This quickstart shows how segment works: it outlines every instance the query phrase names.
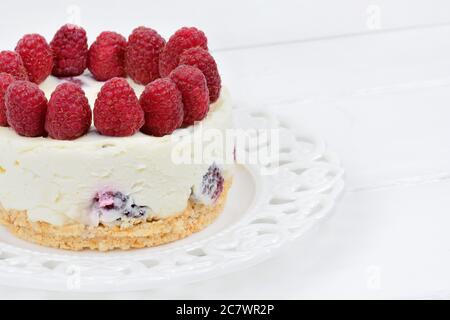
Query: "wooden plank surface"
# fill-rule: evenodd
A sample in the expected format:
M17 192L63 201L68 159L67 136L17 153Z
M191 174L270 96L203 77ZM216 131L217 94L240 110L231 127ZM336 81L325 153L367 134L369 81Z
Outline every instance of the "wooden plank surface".
M0 10L3 14L0 24L0 37L5 47L13 47L18 39L25 33L38 32L50 39L58 27L67 21L81 23L87 30L92 41L97 34L106 29L113 29L127 35L137 25L146 25L157 29L163 36L168 37L179 27L185 25L194 25L206 30L210 39L210 45L213 50L256 46L277 43L287 43L301 40L393 29L442 24L450 24L450 13L447 0L342 0L338 1L328 0L250 0L242 1L236 0L222 1L192 0L188 1L178 0L132 0L128 1L114 0L64 0L60 1L48 0L35 1L0 1Z
M312 131L326 139L330 148L338 153L346 169L347 189L332 218L306 238L285 249L280 255L258 266L217 279L182 287L173 287L146 292L103 295L101 297L154 298L373 298L450 297L449 213L450 175L450 2L442 0L428 1L393 0L389 1L343 0L297 1L130 1L123 7L123 1L42 1L26 5L19 1L13 3L1 2L0 37L4 48L12 48L21 35L28 32L39 32L50 38L58 26L70 19L80 19L91 36L110 28L126 34L135 26L143 24L154 27L167 37L180 25L197 25L208 33L212 50L219 63L224 82L229 88L237 105L253 108L267 108L300 128ZM32 297L61 298L60 294L37 291L25 291L0 287L0 297L7 293L10 298ZM90 295L67 293L67 297L95 298L96 294ZM380 14L378 24L372 20L378 9Z

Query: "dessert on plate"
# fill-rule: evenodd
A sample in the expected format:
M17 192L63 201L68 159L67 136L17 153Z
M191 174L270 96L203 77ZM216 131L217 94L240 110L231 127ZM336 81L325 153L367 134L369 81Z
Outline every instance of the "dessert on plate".
M94 249L102 251L156 246L183 238L208 226L222 212L232 180L232 165L224 161L225 144L209 144L198 131L212 130L224 135L231 126L231 104L226 90L221 90L221 79L214 59L208 51L206 35L196 28L181 28L166 41L155 30L145 27L137 27L127 39L116 32L102 32L89 47L85 29L68 23L58 30L50 43L38 34L25 35L17 44L15 51L0 51L0 222L20 238L43 245L72 250ZM195 146L209 148L209 156L198 159Z

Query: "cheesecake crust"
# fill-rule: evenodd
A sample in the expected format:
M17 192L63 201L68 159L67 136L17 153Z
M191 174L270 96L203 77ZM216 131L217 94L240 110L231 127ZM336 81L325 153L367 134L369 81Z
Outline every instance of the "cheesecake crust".
M136 248L152 247L179 240L203 229L212 223L223 210L232 181L230 179L225 181L224 190L213 206L209 206L189 200L187 207L184 211L173 216L155 221L144 222L124 228L119 226L105 226L91 227L81 224L73 224L61 226L55 226L45 222L29 222L26 211L6 210L0 206L0 223L6 226L8 230L20 238L32 242L45 246L69 250L78 251L87 249L103 251L118 249L126 250Z

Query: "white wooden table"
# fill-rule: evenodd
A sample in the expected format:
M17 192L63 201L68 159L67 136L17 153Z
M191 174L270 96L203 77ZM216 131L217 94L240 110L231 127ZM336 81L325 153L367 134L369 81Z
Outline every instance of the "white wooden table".
M223 81L229 88L236 102L258 108L266 108L325 138L330 148L338 153L346 169L346 191L332 217L308 235L272 259L250 269L205 282L144 292L105 294L56 293L0 287L0 298L144 298L181 299L213 298L397 298L450 297L450 146L450 2L443 0L428 1L394 0L249 1L154 1L127 1L128 7L121 7L122 1L35 1L0 2L0 36L2 48L11 50L23 33L38 32L50 39L57 28L68 20L83 24L92 40L101 30L113 29L127 35L136 25L148 25L167 37L181 25L195 25L206 32L223 76Z

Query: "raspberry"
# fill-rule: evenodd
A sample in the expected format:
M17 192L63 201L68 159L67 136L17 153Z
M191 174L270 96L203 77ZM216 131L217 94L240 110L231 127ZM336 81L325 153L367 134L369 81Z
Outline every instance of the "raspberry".
M5 97L7 119L9 124L19 135L30 137L44 136L45 132L44 126L47 107L47 100L43 91L42 92L36 84L26 81L14 81L8 88Z
M96 80L101 81L105 81L115 77L125 77L124 60L127 41L123 36L117 33L105 31L101 33L96 40L91 46L88 53L88 67Z
M195 187L193 191L193 196L195 201L200 202L207 204L214 204L223 192L224 186L224 178L221 170L214 162L208 169L207 173L203 176L201 184L199 190Z
M129 37L125 55L125 69L127 74L136 82L144 85L158 78L159 78L159 57L165 45L165 41L155 30L144 27L135 28Z
M209 52L200 47L197 47L186 50L180 57L180 65L182 64L194 66L201 70L205 76L208 86L210 98L210 103L216 102L220 95L221 85L221 80L216 63L214 59Z
M183 116L184 114L181 94L172 80L168 78L161 79L158 79L147 85L140 98L140 103L145 113L145 123L142 129L143 132L151 135L160 137L171 133L176 129L180 127L183 121Z
M73 140L78 138L87 133L91 125L92 119L92 113L87 99L81 87L76 84L70 82L66 82L57 86L48 103L48 107L46 117L45 128L51 138L61 140Z
M166 45L160 57L159 68L159 72L162 78L169 75L172 70L176 68L179 64L179 56L186 50L195 47L200 47L208 51L207 42L207 38L203 32L193 27L189 28L187 27L183 27L177 31L171 36Z
M94 113L94 125L101 134L109 136L130 136L137 132L144 124L144 113L133 90L126 80L122 78L113 78L106 82L101 89L95 102Z
M77 76L82 74L86 68L88 47L86 33L84 29L78 26L70 24L66 24L58 30L50 44L54 58L54 64L52 72L53 75L58 77Z
M140 218L146 215L148 208L147 206L142 206L135 204L134 200L128 195L123 194L125 193L114 191L101 191L96 194L94 200L93 207L93 211L98 213L102 222L114 222L123 218Z
M30 34L24 36L18 43L15 50L21 57L28 74L29 80L38 84L44 81L51 73L53 66L53 55L51 50L44 37L38 34Z
M28 80L28 76L22 59L18 53L11 51L2 51L0 54L0 72L8 73L13 76L16 80Z
M0 126L6 127L8 124L6 116L5 95L7 89L10 84L15 81L14 77L9 74L5 73L1 72L3 73L0 73Z
M185 127L194 124L193 122L202 120L206 115L209 109L209 93L205 77L199 69L195 67L185 65L181 65L171 72L170 77L175 83L182 95L182 99L184 107L184 115L183 126Z

